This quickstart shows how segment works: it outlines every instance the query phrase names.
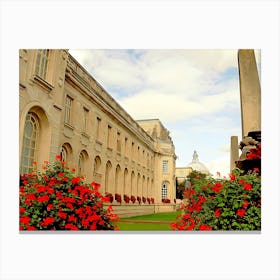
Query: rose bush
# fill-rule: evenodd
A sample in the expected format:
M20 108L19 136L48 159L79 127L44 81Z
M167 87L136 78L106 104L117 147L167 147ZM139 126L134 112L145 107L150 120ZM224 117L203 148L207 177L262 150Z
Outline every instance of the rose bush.
M173 230L261 230L261 178L257 172L251 172L250 174L242 175L242 171L237 169L230 174L229 179L199 178L195 179L194 184L190 190L185 191L185 203L182 207L182 215L178 218L176 222L170 225Z
M19 212L19 218L20 230L112 230L117 229L114 222L118 220L118 216L113 213L111 204L106 210L103 204L111 199L100 194L99 189L100 185L95 183L88 184L84 182L82 178L77 176L65 166L64 162L60 160L60 156L57 156L57 161L53 164L45 164L43 173L35 170L33 174L25 174L20 177Z

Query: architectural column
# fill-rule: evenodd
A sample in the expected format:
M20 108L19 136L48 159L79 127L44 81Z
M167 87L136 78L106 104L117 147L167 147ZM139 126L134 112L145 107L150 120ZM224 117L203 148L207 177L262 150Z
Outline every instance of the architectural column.
M235 162L238 161L239 157L238 144L238 137L236 136L231 136L231 142L230 159L230 171L231 171L236 167Z
M261 92L259 79L255 57L254 50L248 50L238 50L238 61L239 71L240 91L241 110L242 124L242 137L247 136L248 132L255 131L261 131Z

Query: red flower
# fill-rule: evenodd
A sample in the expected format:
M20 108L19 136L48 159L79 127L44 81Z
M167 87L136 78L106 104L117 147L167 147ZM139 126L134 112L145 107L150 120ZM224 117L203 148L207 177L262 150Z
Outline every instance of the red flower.
M66 206L68 208L72 210L74 209L74 207L71 203L67 203Z
M49 200L49 196L48 195L45 195L38 197L37 201L40 202L44 202Z
M230 174L229 176L231 181L232 181L236 180L236 176L234 174Z
M30 217L26 216L20 218L20 223L25 224L23 225L28 225L31 219Z
M71 171L74 172L77 170L74 168L72 168Z
M24 213L26 210L24 207L20 207L20 213Z
M212 230L212 227L208 225L204 224L203 224L199 226L199 230L208 231L208 230Z
M217 208L214 212L215 216L219 218L221 214L220 212L220 208Z
M74 215L70 215L72 216L69 216L68 221L71 222L78 220L77 219Z
M45 187L40 185L37 187L37 192L40 193L45 192Z
M31 193L29 194L27 194L26 197L27 200L36 200L36 198L35 194Z
M53 223L55 220L53 217L46 217L41 223L40 225L43 226L47 226Z
M96 224L94 224L90 226L90 230L96 230Z
M78 177L76 177L72 179L71 183L74 184L75 184L80 182L80 178Z
M48 204L47 207L47 209L49 212L52 208L53 210L53 205L52 204Z
M67 217L67 214L63 212L58 212L58 214L57 214L59 218L64 219L68 218Z
M55 158L59 160L61 160L61 155L56 155Z
M58 175L60 177L64 177L64 173L63 172L59 172Z
M237 211L237 215L241 217L242 217L246 214L246 210L242 209L238 209Z
M35 227L34 226L31 226L27 227L27 230L31 230L29 231L35 230Z
M222 183L220 182L216 182L218 183L215 183L212 189L213 191L219 193L217 192L221 192L220 191L223 187Z
M252 185L250 184L245 183L244 185L244 189L249 191L252 190Z

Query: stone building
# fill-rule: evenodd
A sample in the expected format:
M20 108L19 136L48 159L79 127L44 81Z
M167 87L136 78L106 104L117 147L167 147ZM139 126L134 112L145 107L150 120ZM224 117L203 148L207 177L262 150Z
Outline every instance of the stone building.
M170 199L171 203L175 197L175 152L173 143L168 132L159 120L147 120L135 121L77 61L65 50L26 50L20 49L19 54L19 83L20 101L19 123L20 137L19 142L20 174L30 172L34 160L40 165L45 161L53 162L56 154L60 154L69 167L75 167L78 175L85 175L87 181L94 181L101 184L101 193L123 194L155 199L155 204L162 205L162 198ZM156 211L162 211L159 206Z

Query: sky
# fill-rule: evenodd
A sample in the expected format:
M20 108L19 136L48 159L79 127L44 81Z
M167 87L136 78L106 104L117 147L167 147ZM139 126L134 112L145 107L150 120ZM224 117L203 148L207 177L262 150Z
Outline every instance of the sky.
M176 167L184 167L191 162L194 149L198 153L199 161L204 163L214 177L219 173L223 176L228 176L230 169L230 136L238 136L238 141L241 141L241 118L237 50L218 50L142 49L114 49L72 50L68 51L134 119L159 119L168 130L175 146L175 152L177 156ZM260 50L255 50L256 61L260 70Z

